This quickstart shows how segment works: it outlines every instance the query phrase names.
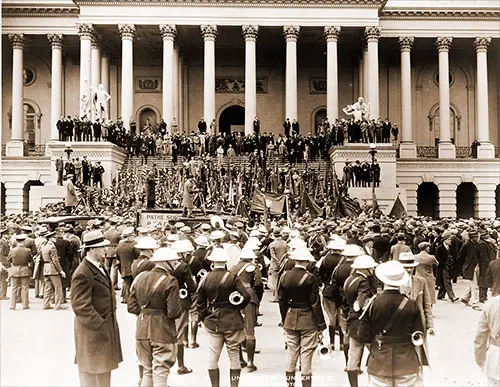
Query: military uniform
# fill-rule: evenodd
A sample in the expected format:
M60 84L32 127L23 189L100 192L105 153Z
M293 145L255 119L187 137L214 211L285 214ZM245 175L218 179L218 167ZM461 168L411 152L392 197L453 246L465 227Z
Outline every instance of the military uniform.
M55 309L61 308L63 301L63 291L61 279L61 274L63 270L60 264L59 258L55 244L50 239L41 249L41 255L44 262L43 274L44 276L44 292L43 309L52 309L51 305L50 305L53 294L55 293Z
M315 350L319 343L319 332L326 328L320 302L318 284L313 274L309 273L304 266L297 265L292 269L286 272L280 280L279 289L279 303L281 316L286 338L288 354L286 366L286 377L290 384L295 378L295 368L300 355L301 361L302 387L312 386L312 358Z
M149 271L155 267L155 263L148 261L150 260L146 257L141 255L135 260L134 260L131 266L132 275L134 278L140 273L144 271Z
M22 300L23 309L29 309L29 286L31 273L32 257L31 250L21 245L10 250L8 260L11 266L9 270L12 287L12 296L10 309L15 309L17 298L20 296Z

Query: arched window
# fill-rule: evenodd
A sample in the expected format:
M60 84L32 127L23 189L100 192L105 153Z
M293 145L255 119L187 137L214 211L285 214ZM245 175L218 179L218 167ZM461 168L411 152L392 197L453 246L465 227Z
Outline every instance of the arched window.
M431 110L429 116L429 130L434 132L435 143L439 142L440 130L440 117L439 113L440 111L439 104L436 104ZM459 130L460 132L461 117L457 110L454 106L450 106L450 134L451 142L455 144L456 135Z
M35 142L36 123L37 119L35 109L30 104L24 103L23 107L24 111L24 138L28 146L34 146L36 141Z

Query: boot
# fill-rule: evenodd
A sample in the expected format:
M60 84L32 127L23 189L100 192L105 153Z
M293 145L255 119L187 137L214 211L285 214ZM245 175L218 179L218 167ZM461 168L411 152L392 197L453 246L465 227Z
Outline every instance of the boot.
M239 349L239 354L240 366L243 368L247 367L247 362L244 360L243 355L242 344L240 344Z
M343 350L344 346L344 335L340 326L338 326L339 338L340 344L339 349L342 350Z
M251 340L247 340L247 347L246 345L247 351L247 358L248 362L247 369L248 372L253 372L257 370L257 368L254 363L254 357L256 344L256 340L252 339Z
M286 377L287 387L295 387L295 372L286 372Z
M328 330L330 339L330 346L333 352L335 349L335 327L333 326L328 326Z
M351 387L358 387L358 373L355 369L355 371L347 371L349 383Z
M230 372L230 387L238 387L240 378L241 370L235 370L231 369Z
M139 374L139 378L138 385L140 387L142 383L143 377L143 375L144 369L142 365L138 365Z
M349 344L344 344L344 346L343 350L346 362L346 366L347 365L348 357L349 348Z
M302 387L311 387L312 385L312 375L302 375Z
M211 387L220 387L220 373L218 368L216 369L209 369L208 371L211 384Z
M182 344L177 344L177 360L178 368L177 373L180 375L188 374L192 372L191 368L186 367L184 363L184 345Z
M198 324L196 321L191 321L191 344L188 346L191 348L198 348L199 346L199 345L196 340L197 340Z

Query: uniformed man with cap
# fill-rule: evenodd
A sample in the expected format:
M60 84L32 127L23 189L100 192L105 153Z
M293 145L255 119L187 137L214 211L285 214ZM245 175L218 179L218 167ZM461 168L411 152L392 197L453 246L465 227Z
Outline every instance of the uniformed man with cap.
M29 309L29 286L31 273L32 259L32 255L31 250L22 244L26 240L27 234L15 234L15 246L11 248L7 261L11 264L9 274L11 279L12 291L11 304L10 309L15 311L17 299L19 296L22 301L23 309Z
M48 232L44 235L47 239L41 248L41 255L44 265L43 269L44 281L44 292L43 309L53 309L51 304L53 296L55 295L55 310L67 309L67 307L62 305L64 300L63 289L61 278L66 278L66 274L61 266L60 259L56 248L54 236L55 232Z
M371 344L370 355L368 359L368 373L374 386L414 386L418 383L421 366L412 338L423 334L423 327L417 303L400 293L399 289L408 282L408 274L400 262L392 260L381 264L375 270L376 276L384 285L384 291L376 296L365 309L360 317L361 321L358 331L358 340L363 343Z
M184 260L183 255L186 255L194 250L193 246L186 238L172 243L172 249L179 255L179 259L168 263L172 266L172 274L177 279L179 288L182 292L181 299L181 306L182 312L178 319L176 319L177 337L177 356L178 368L177 373L181 375L190 373L193 371L184 364L184 349L188 344L188 335L191 300L192 295L196 293L197 284L195 282L189 266ZM196 321L198 316L194 316Z
M144 370L141 385L146 386L167 386L167 379L171 368L176 360L177 348L176 344L177 340L175 321L181 314L181 303L178 284L172 272L171 262L176 261L180 258L173 249L166 247L155 251L149 261L155 264L154 268L147 272L141 272L135 279L130 291L128 306L128 311L138 316L136 326L136 348L138 359Z
M307 248L295 248L291 253L291 257L295 262L295 267L287 272L281 277L278 289L280 310L283 327L285 331L287 348L286 373L286 379L289 387L295 387L295 369L300 356L302 387L310 387L312 383L312 358L315 350L322 338L322 332L326 327L320 302L318 283L313 275L306 270L307 263L315 260Z
M357 256L351 266L354 271L346 280L344 284L344 299L348 309L347 316L347 321L349 340L349 350L346 371L348 375L349 383L351 387L358 387L358 375L362 358L364 345L358 339L357 333L359 325L359 318L365 305L377 292L377 284L374 275L374 270L377 264L371 256L365 255Z
M135 249L139 250L139 255L137 259L133 261L131 266L132 276L135 278L140 272L144 271L148 271L155 267L154 263L150 262L149 259L153 256L154 250L158 248L158 244L154 238L147 236L138 239L135 245Z
M248 372L255 372L257 368L254 363L254 358L256 346L255 327L257 323L257 312L259 304L259 300L256 289L262 289L262 282L261 273L259 267L252 262L256 257L255 253L250 246L245 246L240 253L240 261L230 269L231 273L235 274L242 282L251 296L251 300L243 310L244 318L245 335L246 337L245 344L247 355L247 362L244 361L240 348L240 363L244 366Z
M213 270L205 276L199 284L197 306L200 319L203 323L208 334L209 350L208 371L212 387L220 387L219 357L225 343L228 354L230 365L230 387L238 387L241 370L239 358L239 346L245 339L244 324L240 310L244 309L250 301L251 296L242 282L238 277L226 270L225 266L229 258L222 248L214 248L208 259L214 264Z

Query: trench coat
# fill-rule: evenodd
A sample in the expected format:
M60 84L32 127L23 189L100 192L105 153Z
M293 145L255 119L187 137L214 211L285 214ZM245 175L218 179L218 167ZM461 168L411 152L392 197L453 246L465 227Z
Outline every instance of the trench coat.
M71 284L71 301L73 310L75 314L74 326L75 348L76 352L75 361L80 371L94 374L105 373L117 368L119 363L123 360L118 326L116 316L116 305L115 294L109 276L100 271L94 264L84 259L74 272Z
M68 179L63 183L66 188L65 197L65 206L68 207L72 207L76 205L78 200L77 196L73 182L69 179Z
M415 256L415 261L420 263L416 268L416 276L420 277L425 279L430 296L431 304L436 304L436 290L435 292L436 281L433 270L433 267L438 263L434 255L431 255L425 251L423 251Z

